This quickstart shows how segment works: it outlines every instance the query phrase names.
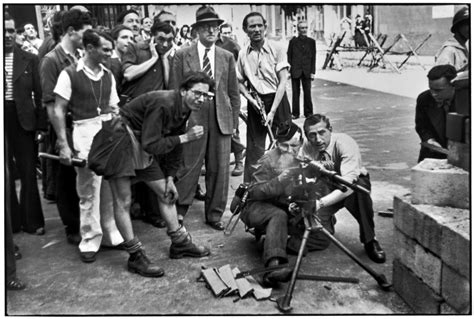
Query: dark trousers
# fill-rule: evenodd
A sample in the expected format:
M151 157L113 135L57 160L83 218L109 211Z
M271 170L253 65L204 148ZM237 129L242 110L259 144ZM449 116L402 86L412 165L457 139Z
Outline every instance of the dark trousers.
M6 272L6 283L7 283L16 278L16 262L14 254L14 246L12 230L11 217L11 213L12 209L11 204L11 193L16 189L9 187L12 178L10 170L8 169L8 165L5 165L4 168L5 178L4 182L5 186L5 220L4 218L5 226L5 250ZM10 150L9 149L8 143L5 143L4 152L5 158L8 158Z
M256 171L258 161L265 152L265 143L267 135L267 128L262 124L262 120L260 115L253 107L249 105L248 110L247 133L247 147L244 174L244 182L250 183L252 174ZM279 124L286 121L290 124L291 122L291 114L289 102L286 93L285 93L275 115L272 127L274 135ZM275 94L269 94L265 95L259 95L265 105L265 109L267 113L271 110L271 106L274 100Z
M241 220L250 228L255 228L265 232L265 238L263 256L263 260L266 266L271 258L277 257L287 261L286 247L287 243L288 231L287 225L288 221L288 216L286 211L270 203L262 201L257 201L249 203L242 213Z
M54 189L54 193L56 198L56 203L59 215L64 226L67 234L74 234L79 233L80 227L80 218L79 199L76 188L76 172L74 166L66 166L61 164L57 161L47 160L48 173L47 174L48 181L47 186L49 190ZM55 148L57 137L52 127L50 127L50 132L49 153L55 153Z
M234 156L240 156L245 148L245 147L241 142L240 137L240 133L238 127L237 129L236 134L232 135L231 142L231 153L234 153ZM237 162L237 157L236 160Z
M301 77L297 78L292 78L292 115L296 117L300 117L300 82L303 88L304 106L304 116L307 117L313 114L313 107L311 93L311 78L307 78L302 75Z
M5 141L8 145L9 150L7 160L7 167L11 177L15 164L21 181L21 188L19 202L16 195L15 180L11 178L7 187L10 187L12 230L16 232L22 229L28 232L33 232L37 229L44 226L44 218L38 188L36 176L37 146L35 142L35 131L25 131L19 122L15 102L6 101L4 107L4 113Z

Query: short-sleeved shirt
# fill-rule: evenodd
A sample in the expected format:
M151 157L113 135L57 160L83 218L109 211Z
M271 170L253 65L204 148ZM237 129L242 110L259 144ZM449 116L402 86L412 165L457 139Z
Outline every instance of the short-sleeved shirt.
M367 170L363 167L359 148L354 139L348 135L343 133L332 133L330 142L325 151L326 153L326 159L334 162L335 171L340 174L342 178L350 183L352 183L358 179L360 175L367 175ZM319 151L312 146L309 141L305 141L300 151L300 156L306 157L312 160L318 160L319 156Z
M255 49L249 44L239 52L239 58L237 64L237 74L239 82L243 83L244 81L248 80L259 94L270 94L276 92L279 82L278 74L281 70L290 68L285 49L274 41L266 40L260 50Z
M163 67L161 59L157 59L154 65L139 77L130 81L125 81L123 84L121 93L129 96L133 98L150 91L161 90L164 88ZM122 73L125 73L125 70L131 66L141 64L151 58L151 54L149 44L144 42L139 42L129 46L127 51L122 57Z
M72 95L72 83L70 77L64 69L60 74L55 88L54 93L69 101ZM101 69L97 75L85 65L83 59L80 59L77 64L76 71L82 70L89 79L93 81L98 81L104 76L106 72L111 73L111 71L107 70L104 66L100 65ZM117 94L115 81L113 76L111 76L111 84L109 101L108 105L114 110L117 110L117 106L120 100Z

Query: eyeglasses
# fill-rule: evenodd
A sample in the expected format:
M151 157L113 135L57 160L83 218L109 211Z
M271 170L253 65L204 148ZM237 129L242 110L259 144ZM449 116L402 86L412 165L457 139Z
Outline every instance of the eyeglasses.
M218 26L215 24L205 24L201 25L201 28L207 31L212 31L210 30L214 31L218 30Z
M202 97L207 100L209 101L213 100L214 96L214 93L210 92L204 92L196 90L192 90L192 89L188 91L191 91L193 93L195 98L198 99Z

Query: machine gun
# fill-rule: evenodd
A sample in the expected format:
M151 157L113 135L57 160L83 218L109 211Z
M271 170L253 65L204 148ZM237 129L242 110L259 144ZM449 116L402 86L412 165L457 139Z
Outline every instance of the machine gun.
M272 129L270 125L266 124L267 118L267 114L265 110L265 106L263 102L258 94L254 89L250 89L249 92L253 99L256 101L257 105L250 103L256 111L257 111L261 118L261 123L266 127L268 135L270 140L270 144L268 148L268 150L272 149L276 144L276 142Z
M384 291L389 291L392 285L389 283L384 275L380 274L364 263L329 232L321 223L318 217L315 205L315 201L318 197L316 193L311 191L309 183L306 183L305 170L308 166L321 172L324 176L328 176L334 181L352 189L354 191L370 194L370 191L359 185L353 183L349 183L338 176L335 172L329 171L319 165L315 165L304 159L301 163L302 168L301 171L303 176L299 190L294 199L299 213L303 219L305 228L299 250L297 258L287 290L284 296L277 298L276 302L280 311L285 312L289 312L292 308L290 304L297 279L303 279L322 280L316 276L308 275L300 275L299 272L302 260L309 235L313 231L320 231L331 241L367 272L373 277ZM322 279L327 281L327 278Z

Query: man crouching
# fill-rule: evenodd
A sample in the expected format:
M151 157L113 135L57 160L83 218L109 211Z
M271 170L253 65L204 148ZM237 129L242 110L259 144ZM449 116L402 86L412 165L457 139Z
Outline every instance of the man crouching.
M242 221L250 228L265 232L263 259L266 267L288 264L288 259L286 251L288 233L288 198L292 193L294 183L292 179L298 175L295 169L300 167L296 157L303 142L302 130L294 123L289 125L284 122L279 126L276 137L277 147L267 152L258 162L258 167L252 176L247 203L241 214ZM285 268L266 273L263 278L263 285L272 286L281 281L288 281L291 274L291 268Z
M128 271L151 277L159 277L164 274L164 270L149 261L138 238L134 234L130 216L131 192L130 187L133 182L144 181L158 196L160 212L167 225L167 233L171 238L170 258L201 257L211 254L208 248L194 244L184 226L179 224L175 205L178 195L174 182L174 178L182 160L182 145L203 137L203 126L194 126L186 130L186 123L191 112L199 110L204 102L213 98L214 82L209 76L201 72L192 72L186 76L179 89L175 91L155 91L144 94L134 99L120 110L120 116L105 125L94 141L89 158L89 167L109 181L114 199L114 209L117 226L124 239L124 247L131 254L128 263Z

